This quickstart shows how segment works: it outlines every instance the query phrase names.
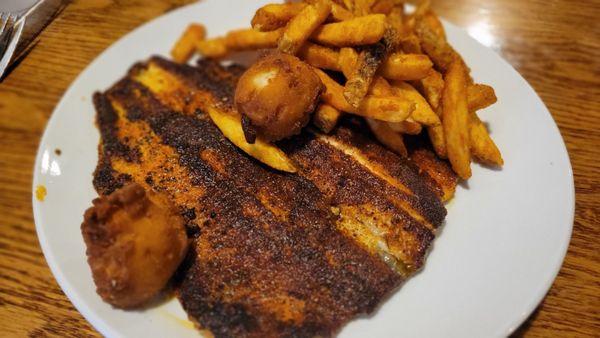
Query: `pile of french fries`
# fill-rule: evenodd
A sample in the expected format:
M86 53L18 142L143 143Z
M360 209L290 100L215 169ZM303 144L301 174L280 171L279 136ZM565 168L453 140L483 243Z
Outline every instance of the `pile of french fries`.
M272 49L295 55L312 66L325 86L325 91L320 97L321 102L312 119L313 124L325 133L331 132L344 112L364 117L372 132L381 143L402 156L408 155L403 136L427 133L434 150L439 157L449 159L453 169L463 180L471 176L470 164L473 158L487 165L502 166L502 156L476 112L496 102L496 97L492 87L474 83L469 70L462 58L448 43L442 23L430 8L429 1L422 1L409 13L402 0L305 0L301 2L265 5L257 10L251 23L252 28L229 31L225 36L207 39L205 28L197 23L189 26L172 50L172 57L179 62L185 62L196 53L208 58L220 59L238 51ZM329 76L337 71L341 76ZM345 78L342 83L333 78Z

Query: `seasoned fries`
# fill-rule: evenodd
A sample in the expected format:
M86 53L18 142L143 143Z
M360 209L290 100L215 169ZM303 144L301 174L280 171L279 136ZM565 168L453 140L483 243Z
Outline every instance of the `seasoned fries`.
M329 104L323 103L318 107L313 116L312 121L315 126L325 133L330 133L337 124L342 114L341 112Z
M204 40L206 33L204 26L199 24L191 24L186 30L173 47L171 51L171 55L176 62L180 63L184 63L188 61L192 56L196 49L196 41Z
M392 129L397 132L402 134L417 135L421 133L422 129L422 125L412 120L406 119L408 120L398 123L388 123L391 129Z
M287 25L278 43L278 49L283 52L294 55L302 46L302 44L306 41L316 28L320 26L327 18L331 10L331 6L329 0L320 0L312 4L305 7L295 16L290 21Z
M441 158L448 158L448 156L446 144L446 140L444 132L444 128L443 124L436 126L428 127L427 129L428 135L434 150L437 155Z
M311 38L319 43L332 46L341 47L367 45L376 43L381 40L385 32L386 24L386 17L382 14L374 14L351 19L336 23L326 24L318 28L313 34Z
M372 80L386 53L384 45L380 43L371 46L360 53L356 64L345 85L344 92L344 96L349 103L354 107L357 108L367 93Z
M197 50L204 56L210 58L221 58L227 55L229 51L226 43L225 38L213 38L215 39L202 40L197 42L196 45Z
M371 118L382 121L393 122L401 122L407 119L414 110L416 105L412 102L399 97L389 96L391 97L384 97L366 96L361 102L360 106L355 110L348 112L358 115Z
M418 135L422 130L422 125L415 121L409 117L405 121L399 122L387 122L387 126L383 132L382 127L378 128L370 124L372 132L377 135L389 135L389 129L397 133L403 134ZM375 96L394 96L394 88L384 78L377 76L374 79L369 90L369 93ZM401 140L403 145L403 139L394 137L395 141L391 141L391 144L383 143L392 149L398 148L398 145ZM398 154L402 154L405 152L395 150ZM378 133L375 129L379 129ZM405 148L404 146L399 148Z
M391 128L386 123L369 118L366 119L366 120L369 127L378 141L385 145L391 150L400 155L404 157L408 157L408 152L401 134L395 131Z
M282 4L269 4L264 6L257 10L251 22L251 27L259 31L271 31L283 27L302 10L306 7L306 3L286 3Z
M400 43L401 48L405 53L412 54L423 54L422 48L421 47L419 38L414 34L410 34L401 38Z
M375 2L375 0L354 0L354 6L353 11L355 16L363 16L368 14L371 12L371 8Z
M463 59L448 42L442 22L432 10L430 0L408 1L415 4L414 10L405 9L405 0L303 0L299 1L265 5L257 10L251 22L251 28L231 31L224 36L207 39L204 27L198 24L189 25L170 52L176 62L187 62L195 52L207 58L222 59L235 52L276 48L285 53L294 55L314 69L325 89L315 103L316 108L311 118L313 125L325 134L331 132L344 114L362 115L374 137L391 150L402 156L409 156L410 152L404 143L406 135L428 138L436 155L449 160L454 171L464 180L471 176L470 165L472 158L486 165L502 166L504 162L501 153L489 134L487 127L478 117L477 112L495 103L497 99L493 87L474 82ZM295 166L277 147L262 140L252 146L246 143L238 117L231 115L221 116L218 110L210 114L217 125L232 142L252 156L276 169L293 172Z
M277 147L258 138L251 144L247 142L242 128L241 115L227 113L215 108L208 109L208 113L211 119L224 135L228 139L234 144L248 154L261 162L278 170L293 173L297 171L292 161L288 158L286 154Z
M431 4L431 0L422 0L420 1L419 1L413 14L412 15L413 18L419 18L423 17L426 13L430 11Z
M362 101L359 107L355 108L348 103L343 94L343 87L319 69L315 69L315 71L325 86L325 92L321 95L321 99L328 104L341 111L361 116L368 117L382 121L395 122L399 122L403 121L411 114L415 107L414 103L399 97L390 96L388 97L366 96Z
M279 29L274 31L264 32L260 32L253 29L243 29L231 31L225 35L225 43L228 49L237 51L246 50L251 50L269 48L273 48L277 46L277 42L283 34L283 29Z
M376 0L374 4L372 5L371 10L372 13L383 14L389 15L395 7L395 5L394 0Z
M433 64L427 55L417 54L404 54L394 53L387 58L382 64L379 70L382 76L394 80L418 80L427 77L432 70Z
M391 9L391 10L387 16L386 20L389 27L394 30L398 37L402 37L405 33L404 20L404 7L396 6Z
M481 84L473 84L468 87L467 98L468 96L468 105L469 111L473 112L487 107L495 103L497 100L494 89L489 86Z
M446 40L446 36L445 31L441 22L437 16L430 11L424 15L422 19L425 25L427 25L436 35L440 37L444 40Z
M349 19L353 18L353 14L349 11L343 7L336 3L332 3L331 14L332 19L335 21L340 21L349 20Z
M340 69L344 75L347 79L351 77L356 65L358 58L358 54L354 48L349 47L345 47L340 49L338 63L339 61Z
M425 98L413 87L409 84L405 82L393 82L393 88L397 96L403 97L411 101L415 104L415 109L411 115L411 118L415 121L427 126L433 126L441 124L439 117L432 109Z
M355 0L341 0L341 1L345 7L347 9L351 12L354 12L355 8L354 10L355 4Z
M326 90L321 94L321 100L341 111L348 112L355 110L346 100L343 94L343 87L324 72L317 68L314 69L320 78Z
M388 81L381 77L377 76L373 80L369 89L369 94L371 94L375 96L392 96L394 95L393 90L391 86Z
M504 162L499 150L491 138L485 126L476 114L473 111L470 115L469 126L471 149L475 158L488 165L498 166L502 166Z
M438 112L443 89L444 89L444 81L442 76L438 71L432 70L428 76L420 80L412 82L413 86L418 89L421 93L426 98L432 109L436 112Z
M298 56L303 60L314 67L324 69L339 71L340 69L340 64L339 60L340 54L339 52L330 48L315 44L311 43L307 43L299 50Z
M471 157L469 143L469 115L467 103L467 76L466 71L459 61L454 61L448 68L445 78L445 86L443 94L443 102L442 117L448 157L454 171L463 179L468 179L471 175L471 171L470 167Z
M423 20L417 20L415 30L417 36L420 40L422 49L427 53L433 62L441 71L445 72L453 61L457 58L457 54L442 36L437 35L435 31Z

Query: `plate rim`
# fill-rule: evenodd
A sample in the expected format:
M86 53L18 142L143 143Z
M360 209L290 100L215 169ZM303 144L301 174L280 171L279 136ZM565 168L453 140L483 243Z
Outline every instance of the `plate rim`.
M91 62L86 65L63 93L60 99L54 108L45 126L43 134L40 139L33 168L32 191L32 208L37 237L45 259L51 271L54 278L62 291L77 310L90 324L104 336L113 337L122 337L121 333L117 331L101 316L91 309L69 281L57 260L45 233L45 223L41 214L41 205L37 200L35 192L41 177L39 170L42 159L43 149L46 144L50 129L57 121L55 113L68 103L66 99L82 79L84 74L104 57L110 51L119 47L134 34L170 16L175 16L205 1L201 1L177 8L145 22L128 32L112 43L98 54ZM568 182L569 186L566 207L569 217L569 225L560 246L557 250L558 254L556 263L550 277L540 284L529 302L525 305L526 309L508 325L503 326L499 335L508 335L512 333L522 325L543 301L553 284L563 266L571 241L575 218L576 198L573 170L570 156L562 134L553 116L547 106L528 81L507 61L495 50L480 43L464 28L454 24L442 18L443 24L459 30L482 47L495 54L498 59L521 77L528 88L534 95L550 118L555 132L560 136L562 146L560 150L567 159Z

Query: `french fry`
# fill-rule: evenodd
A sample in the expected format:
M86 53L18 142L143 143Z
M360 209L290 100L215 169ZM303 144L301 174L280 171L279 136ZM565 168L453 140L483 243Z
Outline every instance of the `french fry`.
M405 35L404 20L404 6L395 6L391 10L386 19L388 26L395 30L399 37L403 36Z
M354 71L358 58L358 54L354 48L350 47L345 47L340 49L339 59L339 64L342 72L347 79L351 76Z
M418 123L413 120L409 117L405 121L393 123L394 122L387 122L388 126L393 130L398 133L415 135L419 134L422 130L422 126ZM393 96L394 92L393 88L383 77L377 76L373 79L369 92L369 94L376 96Z
M387 49L387 53L392 53L398 51L401 44L402 38L405 34L402 27L402 18L398 19L401 21L397 22L393 19L393 12L386 17L386 30L384 34L383 41Z
M233 114L221 111L214 107L210 107L207 112L211 119L227 139L229 139L232 143L252 157L275 169L287 172L293 173L297 171L296 167L286 154L274 145L259 138L257 138L253 144L247 142L242 128L241 119L241 115L237 114Z
M340 117L341 117L342 113L331 105L324 103L322 103L317 109L313 115L312 120L313 124L323 132L326 133L330 133L337 124Z
M428 136L432 144L434 150L437 155L441 158L447 158L448 156L445 137L444 132L444 128L442 124L437 126L427 127Z
M415 34L410 34L400 39L400 44L399 44L402 51L408 54L423 54L419 39Z
M347 10L339 1L331 0L331 12L328 21L333 21L337 22L341 21L348 20L354 17L351 11ZM320 0L306 0L307 3L312 4Z
M422 130L422 126L418 123L413 120L409 117L405 121L393 123L394 122L387 122L388 126L396 132L404 134L418 135ZM376 96L393 96L394 92L393 87L383 77L377 76L373 79L369 92L369 94Z
M365 45L373 44L381 40L385 32L386 24L386 17L382 14L373 14L338 22L323 25L316 30L311 37L313 40L326 45L342 47Z
M461 62L457 60L448 66L448 70L445 76L445 86L442 98L443 103L442 118L447 149L448 157L454 171L463 179L468 179L471 175L471 171L470 167L471 157L469 143L469 115L467 103L467 76L466 71Z
M342 0L343 4L344 4L345 8L351 12L355 11L354 10L355 5L355 0Z
M378 121L367 117L366 121L374 135L377 140L399 155L406 157L408 156L408 152L403 139L402 135L396 132L389 127L389 125L384 122Z
M411 117L414 121L418 122L427 126L433 126L441 124L441 122L438 116L431 108L431 107L427 101L416 89L406 82L396 81L393 84L393 88L396 95L407 99L415 103L415 110L412 112Z
M386 48L381 42L365 49L360 53L356 64L344 87L344 96L346 99L353 107L358 108L360 103L367 93L372 80L386 54Z
M405 23L406 29L410 31L414 29L417 21L422 19L425 14L430 11L431 3L430 5L430 0L421 0L416 6L416 7L413 13L407 18Z
M302 45L310 36L327 18L331 11L331 6L329 0L320 0L312 4L308 5L297 14L287 25L278 43L278 48L280 51L294 55L302 46Z
M412 81L412 85L425 97L432 108L434 112L439 113L440 111L439 107L443 89L444 87L444 81L442 76L438 71L432 70L428 76L420 80Z
M496 166L501 166L505 163L498 148L490 136L485 126L474 111L469 114L469 124L470 147L474 157L478 160L486 164Z
M415 31L421 43L421 47L430 57L434 63L442 72L446 71L448 66L455 60L459 60L462 64L468 76L467 80L469 85L473 83L473 80L470 75L470 70L464 61L461 55L455 51L453 47L446 41L445 32L443 26L435 14L430 11L416 20Z
M473 112L478 110L483 109L495 103L497 100L494 89L490 86L482 84L475 84L468 86L467 94L469 111Z
M443 37L438 35L424 20L416 20L415 32L421 43L421 47L427 54L438 68L444 72L445 72L453 61L459 57L452 47L449 45Z
M205 39L206 31L204 26L200 24L190 24L173 47L171 50L171 55L174 61L180 63L184 63L188 61L196 50L196 42L200 41Z
M257 10L251 22L253 28L260 31L271 31L283 27L295 16L303 9L306 7L306 3L298 3L270 4L264 6Z
M353 14L351 12L344 8L340 5L336 3L332 3L331 11L331 15L330 16L333 20L334 21L341 21L348 20L352 18L353 18Z
M426 55L418 54L404 54L394 53L389 55L381 65L379 71L381 75L389 79L396 80L418 80L428 76L433 66L432 62Z
M388 25L386 28L382 41L385 47L386 56L391 53L397 51L401 41L399 33L394 29Z
M215 38L213 39L203 40L196 42L196 48L201 55L208 58L221 58L227 55L229 51L226 43L224 38Z
M393 10L395 6L394 0L377 0L373 5L371 8L371 12L373 13L389 15ZM399 6L398 8L404 8Z
M418 18L423 16L430 11L431 5L431 1L429 0L421 0L417 5L413 14L413 16Z
M354 4L353 13L356 16L363 16L371 13L371 8L375 2L375 0L354 0Z
M264 32L260 32L250 28L251 29L246 29L234 30L227 33L225 37L225 43L228 49L237 51L261 49L266 48L273 48L277 46L277 42L283 33L283 28L274 31Z
M392 87L387 80L382 77L378 76L376 76L373 80L369 89L369 94L376 96L393 96L394 94Z
M320 78L325 88L325 92L321 94L321 99L328 104L341 111L389 122L399 122L403 121L410 116L415 107L413 102L397 97L377 97L368 95L362 101L359 107L355 108L347 102L343 94L343 87L318 68L314 70Z
M349 113L382 121L393 122L401 122L407 119L414 110L416 105L412 102L399 97L384 97L366 96L361 102L360 106L356 109L352 111L349 111Z
M313 69L321 80L326 90L321 94L321 99L325 102L332 106L341 111L349 112L355 109L345 100L343 93L343 87L324 72L318 68Z
M305 43L299 51L298 56L303 60L309 64L315 67L323 69L327 69L337 71L341 70L339 60L340 53L338 51L331 48L311 43Z
M405 121L404 121L397 123L391 123L387 122L390 127L390 128L399 133L413 135L417 135L421 133L422 131L422 125L409 118Z
M446 34L443 25L437 15L435 15L432 11L428 11L422 18L424 24L428 25L432 31L443 39L446 40Z

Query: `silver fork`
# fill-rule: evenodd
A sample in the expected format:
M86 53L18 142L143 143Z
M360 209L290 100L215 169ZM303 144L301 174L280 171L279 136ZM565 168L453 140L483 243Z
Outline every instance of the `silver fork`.
M13 54L23 28L23 22L20 21L19 15L15 14L2 12L0 15L0 79Z
M5 29L11 18L11 14L9 13L4 12L0 12L0 35L2 34Z
M0 59L2 55L3 55L12 34L14 25L16 22L16 15L9 13L1 12L0 15Z

